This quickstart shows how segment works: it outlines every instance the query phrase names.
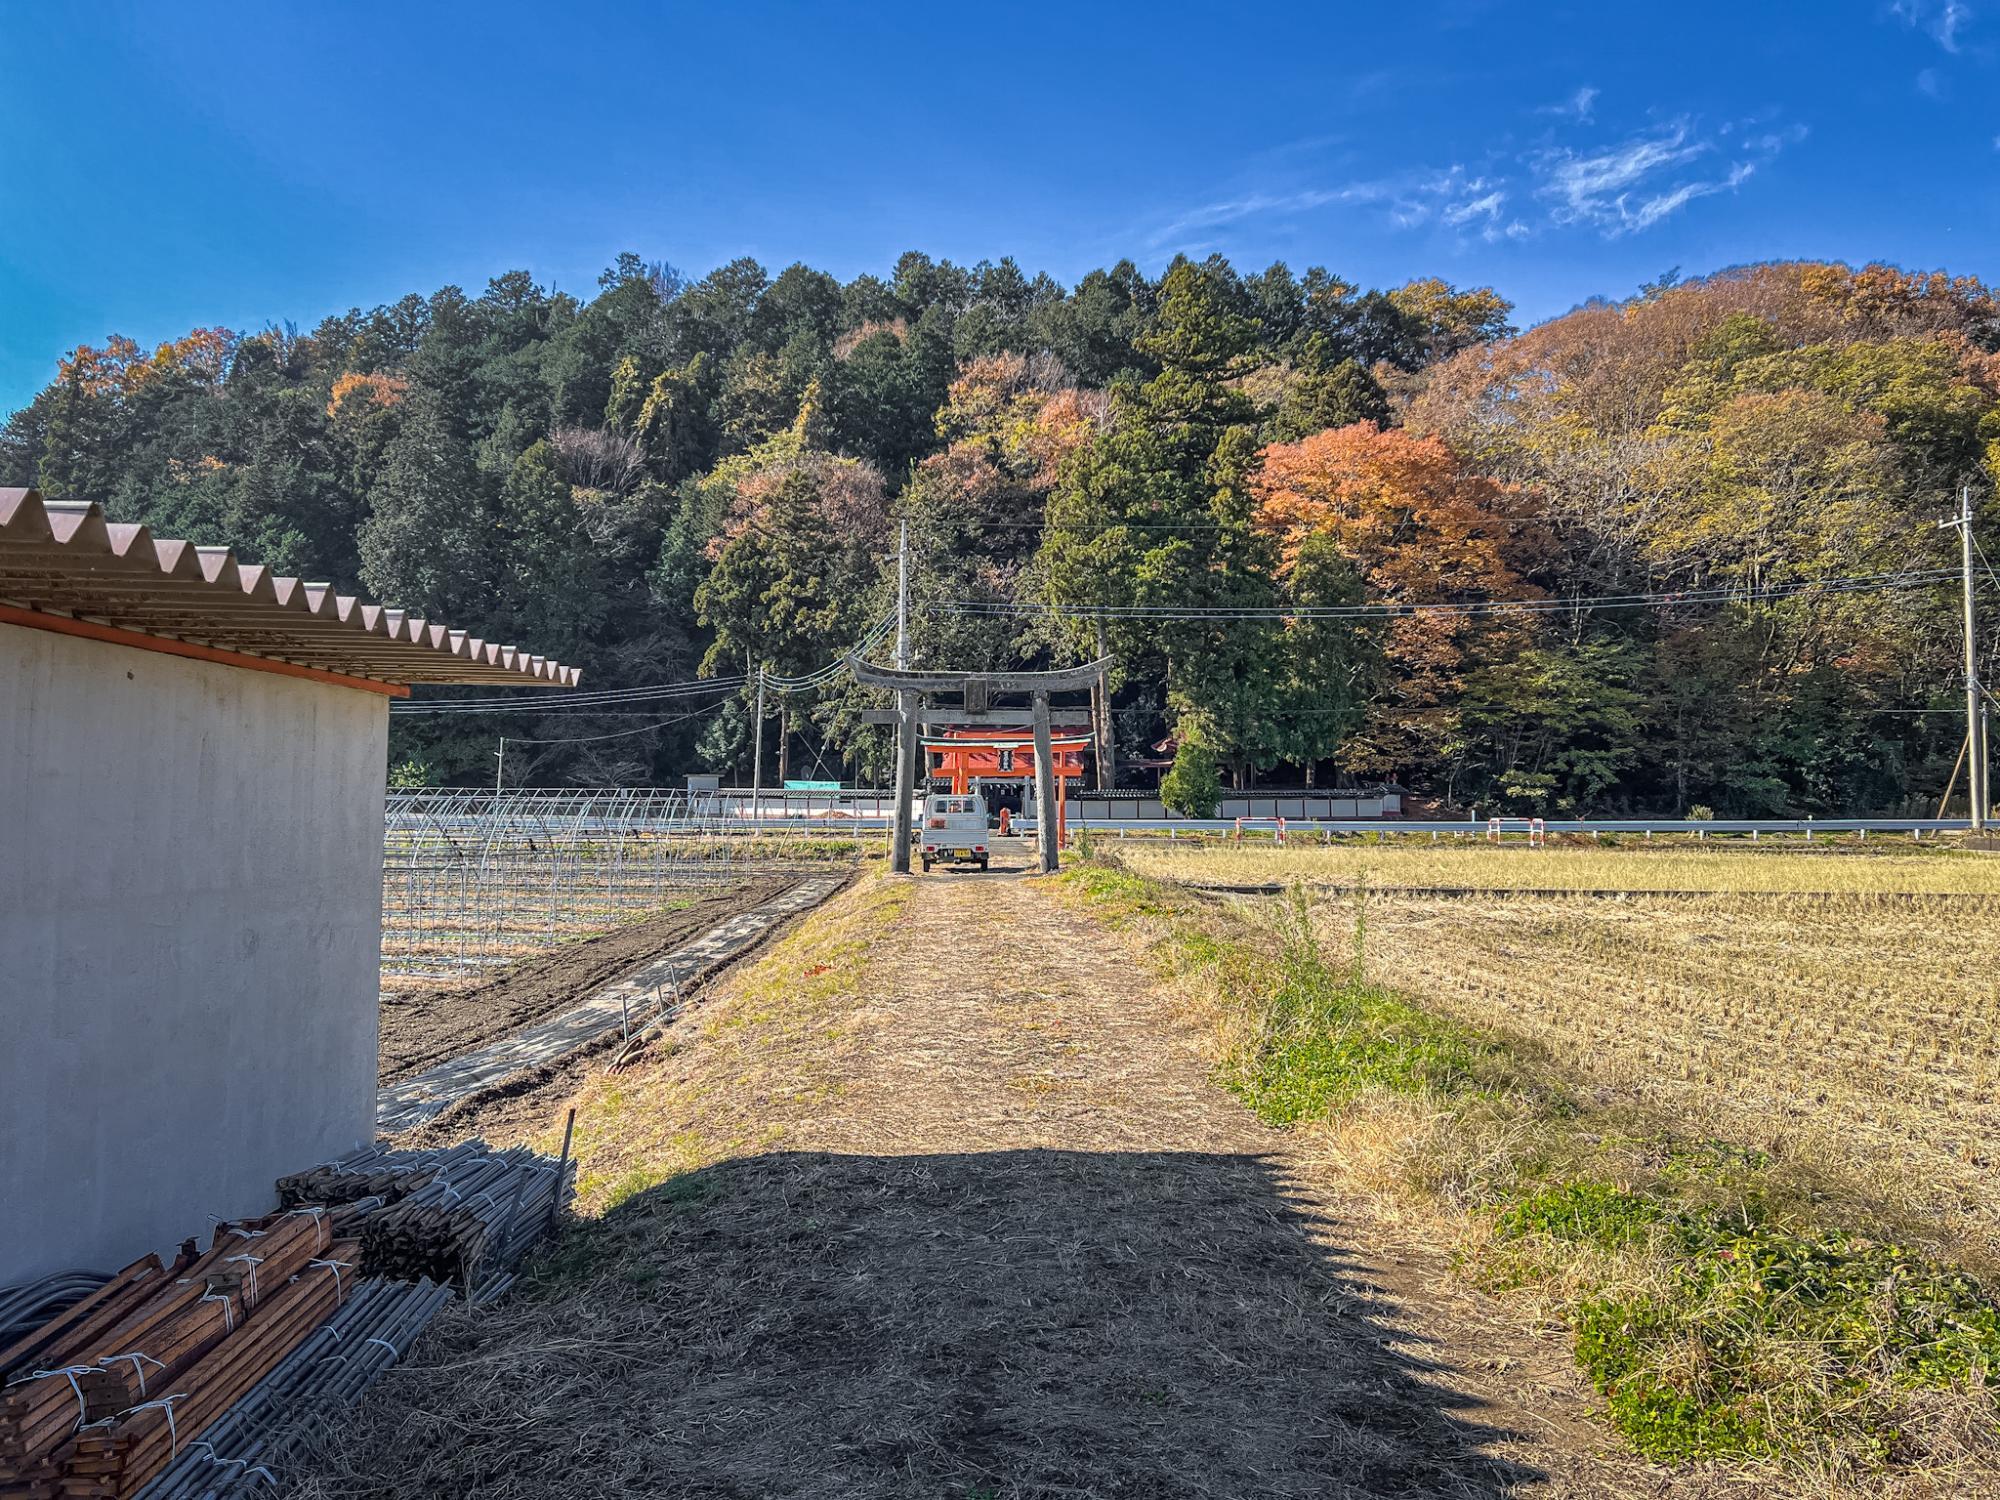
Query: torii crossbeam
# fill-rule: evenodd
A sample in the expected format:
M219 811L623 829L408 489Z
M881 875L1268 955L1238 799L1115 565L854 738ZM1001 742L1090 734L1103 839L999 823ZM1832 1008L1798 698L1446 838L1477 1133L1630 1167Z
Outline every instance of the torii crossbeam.
M857 681L866 686L924 693L954 693L982 687L989 693L998 692L1046 693L1086 690L1112 667L1115 658L1107 656L1081 666L1051 670L1004 673L957 671L933 672L882 666L850 655L847 661Z

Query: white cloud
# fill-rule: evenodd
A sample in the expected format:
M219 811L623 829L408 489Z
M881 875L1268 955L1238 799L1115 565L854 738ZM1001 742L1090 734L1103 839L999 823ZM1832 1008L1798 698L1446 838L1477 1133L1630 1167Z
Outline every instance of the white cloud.
M1152 234L1150 242L1156 248L1178 239L1193 230L1211 228L1258 216L1296 214L1343 201L1355 201L1346 190L1309 190L1282 194L1253 193L1236 199L1208 204L1186 212Z
M1448 225L1460 226L1479 219L1490 221L1497 220L1507 195L1498 189L1477 198L1458 203L1447 205L1442 212L1443 221Z
M1583 150L1561 147L1540 152L1530 164L1537 180L1536 196L1549 204L1550 217L1556 224L1593 226L1609 239L1646 230L1699 198L1735 189L1788 144L1804 137L1803 127L1764 132L1730 142L1739 127L1727 123L1708 138L1697 133L1692 122L1685 119L1612 145Z
M1593 115L1594 103L1602 90L1594 86L1586 85L1580 87L1568 99L1556 104L1539 107L1535 113L1574 118L1582 122L1589 122Z
M1689 143L1686 123L1678 124L1663 134L1630 140L1617 146L1582 155L1563 147L1544 156L1546 193L1558 201L1558 213L1582 220L1596 217L1651 173L1692 162L1711 148L1706 142Z
M1963 0L1893 0L1888 9L1890 15L1902 21L1906 27L1925 31L1946 53L1957 53L1961 47L1960 36L1973 20L1973 8Z
M1150 247L1185 249L1191 234L1250 219L1294 216L1322 208L1342 205L1377 210L1397 229L1412 229L1436 222L1458 229L1480 224L1486 233L1499 223L1507 195L1499 181L1470 174L1461 163L1439 170L1423 170L1380 179L1355 181L1341 186L1280 192L1251 192L1182 212L1148 235Z
M1937 69L1927 67L1918 72L1915 82L1918 91L1933 99L1944 99L1946 91L1945 85Z
M1646 231L1700 199L1737 190L1788 146L1806 138L1805 126L1778 124L1769 111L1704 128L1688 116L1609 142L1489 153L1477 172L1458 162L1442 168L1421 168L1333 186L1251 190L1173 214L1147 235L1151 249L1187 252L1221 248L1220 238L1205 232L1253 219L1294 217L1339 206L1368 213L1398 230L1431 229L1492 244L1528 239L1549 228L1580 227L1611 238ZM1585 86L1566 105L1540 110L1587 123L1599 91Z

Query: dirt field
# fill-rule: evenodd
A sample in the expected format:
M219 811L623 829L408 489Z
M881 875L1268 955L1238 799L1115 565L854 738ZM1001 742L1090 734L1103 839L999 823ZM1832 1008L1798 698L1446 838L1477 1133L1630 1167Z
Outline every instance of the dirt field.
M763 877L609 933L548 952L510 967L501 977L474 984L384 995L381 1011L380 1082L402 1078L565 1008L652 955L698 935L726 916L774 896L795 882L793 877Z
M1042 1496L1625 1496L1671 1492L1594 1423L1565 1347L1524 1338L1507 1317L1453 1282L1442 1256L1310 1185L1275 1133L1212 1083L1205 1041L1150 981L1135 949L1032 881L970 877L863 881L728 981L655 1058L576 1095L587 1221L501 1306L447 1315L408 1365L392 1371L300 1490L303 1495Z

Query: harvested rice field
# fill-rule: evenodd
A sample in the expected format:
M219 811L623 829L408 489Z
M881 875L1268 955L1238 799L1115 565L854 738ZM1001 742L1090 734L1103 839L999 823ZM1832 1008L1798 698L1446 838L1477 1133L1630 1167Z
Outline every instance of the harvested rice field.
M1515 836L1500 846L1473 839L1432 841L1414 834L1383 843L1357 838L1325 844L1298 839L1281 847L1269 841L1131 839L1101 841L1102 846L1137 873L1183 882L1353 885L1363 881L1376 888L1436 888L1511 891L1542 889L1623 892L1782 893L2000 896L2000 860L1896 837L1750 840L1746 838L1607 842L1553 839L1545 850L1531 850Z
M1219 879L1194 851L1172 851L1184 889L1089 859L1061 879L864 877L739 967L620 1070L555 1068L453 1117L453 1128L557 1150L573 1107L579 1217L500 1305L450 1311L360 1413L315 1454L299 1495L559 1494L967 1496L1398 1495L1914 1500L1992 1494L2000 1469L1986 1369L1993 1302L1902 1247L1990 1272L1995 1004L1990 894L1906 888L1944 875L1973 885L1985 866L1961 856L1682 851L1452 851L1487 885L1444 884L1392 845L1283 901L1198 887L1288 887L1304 849L1208 850L1234 862Z
M2000 859L1977 855L1754 848L1741 844L1701 850L1356 846L1119 850L1128 866L1191 884L1307 883L1317 923L1330 950L1348 952L1360 924L1366 976L1452 1018L1529 1043L1560 1071L1677 1121L1681 1130L1815 1162L1903 1216L1919 1235L1985 1266L2000 1264Z

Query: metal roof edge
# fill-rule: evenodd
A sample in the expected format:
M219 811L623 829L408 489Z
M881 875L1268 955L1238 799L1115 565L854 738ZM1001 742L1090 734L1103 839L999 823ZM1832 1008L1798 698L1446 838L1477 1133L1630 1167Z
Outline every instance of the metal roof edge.
M0 594L35 608L93 619L138 633L227 640L229 650L380 681L575 687L582 671L516 646L491 643L416 614L338 594L331 585L274 574L264 565L239 562L231 549L154 536L143 523L111 523L96 501L50 501L33 488L0 487Z

